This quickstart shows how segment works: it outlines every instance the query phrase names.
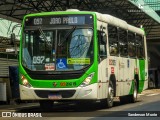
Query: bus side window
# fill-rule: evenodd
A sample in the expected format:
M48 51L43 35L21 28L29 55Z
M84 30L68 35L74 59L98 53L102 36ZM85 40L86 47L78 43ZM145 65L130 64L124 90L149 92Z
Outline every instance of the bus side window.
M119 28L118 30L119 38L119 44L120 56L128 56L128 48L127 35L127 31L123 29Z
M133 33L129 31L128 34L128 53L129 57L134 58L136 57L136 50L135 37L135 33Z
M98 45L99 51L99 56L101 59L105 59L107 57L106 44L107 38L105 32L101 31L98 31L98 37L99 47Z
M145 58L144 53L144 44L143 37L142 36L137 34L136 37L136 47L137 57L142 59Z
M108 26L108 35L109 45L109 49L110 55L115 56L117 56L119 54L118 45L118 40L117 27L109 25Z

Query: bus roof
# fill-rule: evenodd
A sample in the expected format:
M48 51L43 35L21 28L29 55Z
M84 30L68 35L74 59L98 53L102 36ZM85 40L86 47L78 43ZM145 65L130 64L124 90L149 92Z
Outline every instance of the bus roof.
M96 12L97 19L100 21L102 21L112 25L115 26L125 29L130 30L128 31L132 31L138 34L144 35L144 31L141 29L136 27L129 24L125 21L121 19L115 17L108 14L103 14Z

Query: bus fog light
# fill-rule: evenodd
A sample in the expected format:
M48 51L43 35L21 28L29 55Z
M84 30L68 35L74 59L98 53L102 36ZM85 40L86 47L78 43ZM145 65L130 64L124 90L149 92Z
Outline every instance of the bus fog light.
M94 75L94 73L92 73L82 82L83 83L79 86L84 87L90 84L92 79Z

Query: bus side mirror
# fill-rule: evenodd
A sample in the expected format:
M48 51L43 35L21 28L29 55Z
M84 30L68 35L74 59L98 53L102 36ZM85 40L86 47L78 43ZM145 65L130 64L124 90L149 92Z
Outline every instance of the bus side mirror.
M15 39L16 41L15 37L15 33L12 33L11 35L11 39L10 40L12 41L10 41L13 46L15 43Z

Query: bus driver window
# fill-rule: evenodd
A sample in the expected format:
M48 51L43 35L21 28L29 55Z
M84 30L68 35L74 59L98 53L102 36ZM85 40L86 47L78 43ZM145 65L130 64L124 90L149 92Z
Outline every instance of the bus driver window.
M106 44L107 38L106 33L102 31L98 31L98 40L99 46L98 44L99 51L99 55L100 61L101 61L107 57Z

